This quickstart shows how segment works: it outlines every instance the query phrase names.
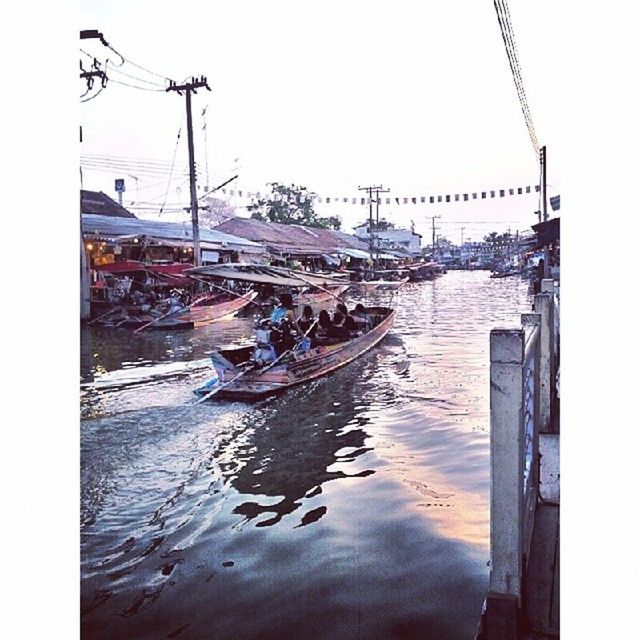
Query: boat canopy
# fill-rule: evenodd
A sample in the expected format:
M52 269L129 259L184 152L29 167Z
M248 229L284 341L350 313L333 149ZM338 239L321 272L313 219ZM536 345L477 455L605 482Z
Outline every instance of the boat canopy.
M281 267L242 264L236 263L227 263L188 269L185 273L189 275L231 280L235 280L277 286L299 287L318 286L322 287L343 285L346 281L344 277L322 274L303 272Z

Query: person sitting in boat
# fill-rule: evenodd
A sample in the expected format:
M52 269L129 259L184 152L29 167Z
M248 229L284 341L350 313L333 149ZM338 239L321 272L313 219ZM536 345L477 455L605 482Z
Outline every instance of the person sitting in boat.
M333 339L339 342L348 341L350 338L350 333L345 323L347 316L343 315L340 311L336 311L333 317L333 321L329 327L327 333L329 340Z
M311 329L310 333L308 334L310 338L314 338L316 330L315 327L312 330L311 327L315 324L315 320L312 307L309 305L305 305L303 309L301 317L297 320L297 325L299 332L303 335L307 333Z
M270 321L267 319L263 319L259 324L256 333L256 346L253 353L253 360L261 366L263 366L271 362L277 358L274 347L271 343L271 338Z
M331 319L328 312L324 309L319 312L317 328L316 327L315 336L316 340L323 340L328 338L328 332L331 325Z
M359 302L355 307L350 313L350 316L355 324L359 332L365 332L369 327L369 323L367 318L366 311L365 307Z
M353 318L350 314L348 314L346 306L342 303L338 303L336 307L336 313L334 314L333 321L334 325L340 326L344 325L349 335L357 333L358 327ZM340 321L339 317L343 318Z
M280 295L280 302L274 309L271 314L271 319L272 323L277 323L286 318L291 324L296 322L295 314L293 310L293 302L291 294L284 293Z

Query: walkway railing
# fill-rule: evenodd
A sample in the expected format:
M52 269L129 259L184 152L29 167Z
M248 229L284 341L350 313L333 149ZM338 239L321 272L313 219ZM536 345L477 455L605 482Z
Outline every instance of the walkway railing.
M552 402L558 356L557 294L552 280L543 280L540 294L535 296L534 313L522 314L520 329L492 329L490 336L490 417L491 499L490 547L491 561L490 582L481 636L488 638L517 638L517 620L523 604L523 583L530 551L536 505L539 494L539 434L552 429Z

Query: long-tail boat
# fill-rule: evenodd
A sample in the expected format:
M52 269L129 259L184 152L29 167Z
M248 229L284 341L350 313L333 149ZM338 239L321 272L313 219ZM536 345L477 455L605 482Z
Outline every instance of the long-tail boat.
M309 345L303 346L303 338L295 346L267 364L260 364L253 359L255 349L252 345L214 352L211 359L217 375L195 391L203 400L212 397L251 401L260 399L327 374L351 362L371 349L385 337L392 327L395 319L395 310L388 307L372 306L364 308L364 332L344 341L316 338ZM343 280L324 274L314 274L277 267L234 265L215 265L189 270L192 274L202 277L233 279L278 287L302 288L311 286L321 289L344 284Z
M309 350L303 351L294 349L272 365L256 367L251 359L254 349L253 345L232 349L225 349L213 354L212 360L217 376L194 392L202 397L209 395L216 398L246 401L256 401L327 374L351 362L371 349L385 337L392 327L395 319L395 310L385 307L368 307L364 310L371 329L366 333L346 341L332 344L319 342Z

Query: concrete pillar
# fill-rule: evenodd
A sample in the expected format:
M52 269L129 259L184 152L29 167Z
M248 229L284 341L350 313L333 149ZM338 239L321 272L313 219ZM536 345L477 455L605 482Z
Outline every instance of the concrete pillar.
M541 315L540 336L540 374L540 431L548 430L550 422L552 379L554 369L553 364L553 358L554 354L553 345L554 324L553 309L553 298L551 293L540 293L535 296L534 303L534 310Z
M491 422L490 445L491 469L491 496L490 541L491 553L490 592L514 596L519 600L521 596L523 542L522 538L523 502L523 457L524 447L523 416L523 365L525 345L525 331L521 329L493 329L490 335L490 408Z

